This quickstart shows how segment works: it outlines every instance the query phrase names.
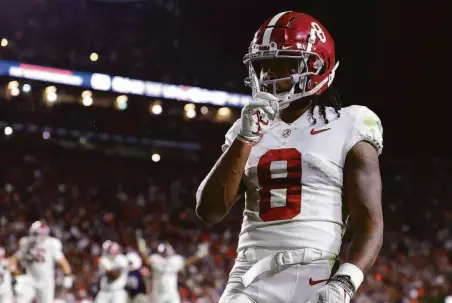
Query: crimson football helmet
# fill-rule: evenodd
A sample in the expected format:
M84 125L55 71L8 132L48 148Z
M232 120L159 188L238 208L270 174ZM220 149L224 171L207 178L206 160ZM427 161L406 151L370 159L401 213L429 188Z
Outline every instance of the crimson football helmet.
M167 257L171 256L175 254L174 248L172 246L169 242L165 241L165 242L159 244L157 249L158 253L165 257Z
M48 236L50 232L50 230L48 226L44 223L40 221L35 221L30 227L29 232L30 236L36 236L34 237L41 236Z
M321 94L330 86L334 78L338 63L335 59L335 51L334 42L331 36L324 26L310 15L297 12L287 11L278 14L268 19L257 31L248 51L244 58L244 62L248 69L249 77L245 79L245 84L251 87L253 95L261 91L266 91L275 95L280 103L280 109L288 106L290 102L303 98ZM289 77L267 80L260 80L259 62L271 59L296 59L298 70ZM290 90L282 92L277 90L279 81L291 81L292 85Z
M102 254L105 256L110 257L114 257L119 254L121 253L121 246L117 243L110 240L108 240L104 242L102 246Z

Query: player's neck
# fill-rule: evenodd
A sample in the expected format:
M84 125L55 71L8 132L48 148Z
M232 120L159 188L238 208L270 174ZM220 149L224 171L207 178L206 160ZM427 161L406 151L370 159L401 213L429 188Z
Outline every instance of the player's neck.
M306 111L310 109L312 102L311 100L301 101L302 100L291 103L290 106L280 111L280 119L284 122L288 124L292 123L302 116Z

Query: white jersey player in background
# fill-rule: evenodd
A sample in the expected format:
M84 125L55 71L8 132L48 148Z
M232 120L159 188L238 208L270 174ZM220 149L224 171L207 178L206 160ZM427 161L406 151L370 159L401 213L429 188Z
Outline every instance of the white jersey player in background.
M256 33L244 61L249 71L249 77L245 82L252 87L253 100L243 108L241 117L227 133L222 155L200 186L197 196L197 214L201 219L215 223L223 219L240 196L245 195L245 210L238 246L238 255L220 302L243 303L251 302L268 303L288 302L333 303L348 303L377 257L383 241L383 220L381 202L381 182L378 157L382 150L382 129L380 120L371 110L362 106L341 107L340 98L335 88L331 86L338 64L335 59L334 41L324 26L309 15L296 12L282 12L267 20ZM352 239L344 262L335 273L332 268L339 253L348 215L353 229Z
M121 247L118 243L108 240L102 244L102 255L99 261L99 268L101 276L100 285L100 290L95 299L95 303L125 303L129 300L125 289L127 282L129 267L129 263L127 257L121 253Z
M0 246L0 303L8 303L13 302L13 298L12 281L10 269L8 267L8 260L4 257L6 257L6 252L4 248Z
M180 303L181 301L178 289L178 274L181 270L198 262L207 256L209 252L208 244L203 243L198 245L198 249L195 255L186 260L180 255L176 254L172 246L168 242L162 243L158 246L158 253L149 255L144 241L138 234L137 236L138 249L143 260L143 264L151 268L152 272L152 292L151 294L152 302L165 303Z
M59 239L49 236L50 230L48 226L40 221L36 221L31 226L29 232L29 236L21 238L19 242L19 249L10 260L9 268L16 268L19 262L25 267L26 275L20 278L27 287L23 287L25 293L21 293L15 301L19 303L28 303L35 297L37 303L49 303L54 301L55 287L55 262L61 267L65 275L63 285L66 288L71 288L73 281L71 268L62 251L62 244Z

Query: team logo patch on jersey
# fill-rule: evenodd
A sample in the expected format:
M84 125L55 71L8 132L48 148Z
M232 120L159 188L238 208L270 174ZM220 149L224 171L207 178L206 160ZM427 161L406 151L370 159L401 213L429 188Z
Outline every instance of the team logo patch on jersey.
M290 137L291 131L290 129L287 129L283 131L282 136L282 137L287 138L289 135Z
M366 116L363 121L366 126L367 126L372 130L378 129L379 132L382 132L382 127L381 122L378 118L371 116Z

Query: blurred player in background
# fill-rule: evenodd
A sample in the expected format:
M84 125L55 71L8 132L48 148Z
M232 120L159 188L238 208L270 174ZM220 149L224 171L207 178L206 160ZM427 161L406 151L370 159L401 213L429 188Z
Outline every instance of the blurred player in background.
M129 271L126 289L128 293L129 298L129 302L134 303L145 303L149 301L146 295L147 294L146 289L144 278L142 274L142 260L140 256L135 252L130 252L126 255L129 262Z
M22 263L25 268L26 274L23 278L19 278L18 283L22 283L23 287L19 287L19 290L26 293L20 293L16 301L20 303L25 303L30 302L36 296L36 303L49 303L54 301L55 285L55 263L60 265L65 275L63 285L66 288L71 288L73 281L71 268L62 251L62 244L59 239L49 236L50 230L48 226L40 221L36 221L31 225L28 237L23 237L19 242L19 249L10 260L9 264L10 268L17 268L18 263ZM30 277L32 280L32 285L30 285ZM32 293L29 292L32 288Z
M144 264L145 265L152 269L152 302L165 303L180 303L181 301L178 289L178 274L181 270L198 262L207 256L209 252L208 244L199 244L196 254L185 261L181 255L176 254L172 246L167 241L158 245L158 253L149 255L144 239L141 237L140 233L137 233L137 238L138 248Z
M0 246L0 303L6 303L13 302L13 301L12 279L10 270L8 267L8 261L6 258L6 252L4 248Z
M126 288L129 269L129 262L126 256L121 251L121 247L118 243L108 240L102 244L102 255L99 261L99 268L101 275L100 286L100 290L95 299L95 303L126 303L128 299Z
M16 302L28 302L32 301L35 295L35 284L34 280L31 275L27 274L25 270L25 266L22 266L23 262L20 262L14 265L16 267L9 267L12 275L13 283L13 291ZM12 266L9 263L8 266Z
M342 108L339 95L332 85L337 67L334 42L326 28L314 18L306 14L288 11L280 13L268 19L257 31L244 59L249 72L246 82L252 89L253 100L243 108L241 116L227 133L222 155L200 186L197 195L197 214L201 219L214 223L222 221L239 197L246 196L243 222L238 245L238 255L220 302L251 302L274 303L281 302L340 303L349 302L377 257L383 241L383 219L381 201L381 181L378 157L383 146L381 121L374 112L363 106L351 106ZM344 263L334 273L333 264L338 257L349 214L353 235Z

